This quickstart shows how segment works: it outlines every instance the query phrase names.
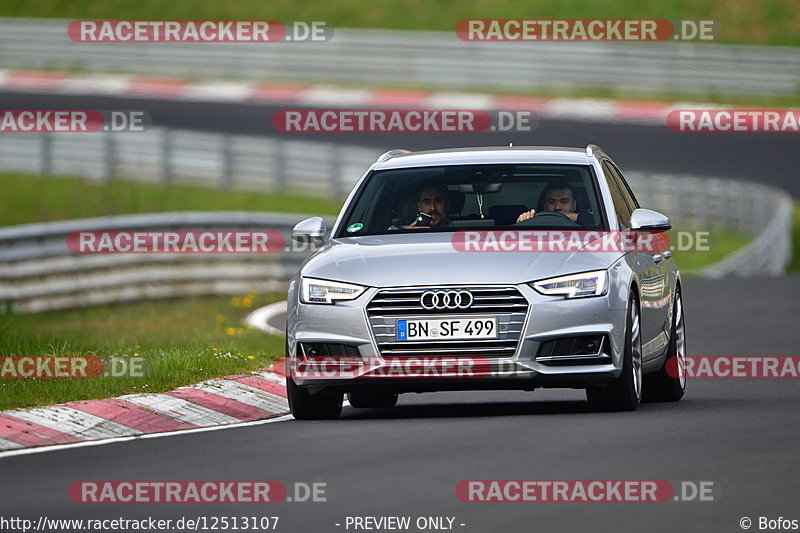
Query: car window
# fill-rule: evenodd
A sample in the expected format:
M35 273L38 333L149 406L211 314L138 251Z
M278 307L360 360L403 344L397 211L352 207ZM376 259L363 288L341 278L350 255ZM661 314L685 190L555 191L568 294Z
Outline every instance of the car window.
M594 174L588 165L505 164L501 165L463 165L424 167L376 171L369 175L355 199L346 211L345 219L336 237L399 233L423 229L442 231L455 231L467 229L517 228L519 215L536 209L538 216L524 222L525 226L553 228L604 229L608 226L602 215ZM427 196L428 206L433 198L446 198L446 208L441 201L436 211L448 211L430 219L417 218L420 212L419 195ZM565 207L549 207L544 204L557 194Z
M614 163L609 161L609 164L615 176L618 180L620 187L622 193L632 210L639 208L640 206L636 198L618 167Z
M630 217L633 209L626 199L623 193L619 182L611 166L606 160L602 164L604 173L611 195L612 200L617 218L622 229L628 229L630 226Z

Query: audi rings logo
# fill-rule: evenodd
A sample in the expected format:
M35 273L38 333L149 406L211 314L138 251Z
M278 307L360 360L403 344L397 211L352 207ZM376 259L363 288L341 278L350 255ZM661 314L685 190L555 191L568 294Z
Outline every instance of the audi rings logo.
M420 299L421 306L426 310L463 309L467 309L473 304L474 298L472 294L468 291L462 290L452 290L450 291L427 291L423 293Z

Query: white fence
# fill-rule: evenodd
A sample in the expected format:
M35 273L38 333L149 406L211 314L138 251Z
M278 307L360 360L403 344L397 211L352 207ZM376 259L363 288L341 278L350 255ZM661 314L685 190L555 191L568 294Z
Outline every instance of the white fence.
M800 53L793 48L661 42L653 43L604 42L467 42L459 40L454 32L437 32L337 29L329 42L229 43L77 43L67 39L68 20L0 18L0 67L76 69L95 72L124 72L207 78L234 78L312 82L339 82L349 84L385 84L395 86L420 86L459 90L508 90L522 92L535 90L588 87L648 91L677 91L701 94L716 93L795 95L800 89Z

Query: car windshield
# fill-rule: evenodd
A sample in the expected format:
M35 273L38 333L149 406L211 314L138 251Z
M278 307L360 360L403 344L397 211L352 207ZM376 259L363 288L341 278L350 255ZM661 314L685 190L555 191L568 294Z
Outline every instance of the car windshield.
M376 171L371 174L346 213L346 218L337 235L341 237L434 231L444 231L539 228L544 229L606 229L593 172L589 165L521 164L467 165L410 168Z

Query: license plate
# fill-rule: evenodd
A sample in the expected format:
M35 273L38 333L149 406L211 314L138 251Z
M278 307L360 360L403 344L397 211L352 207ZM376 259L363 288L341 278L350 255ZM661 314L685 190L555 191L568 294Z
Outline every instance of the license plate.
M410 320L406 319L396 320L396 341L462 340L477 339L493 339L498 337L496 317L469 318L461 317L448 317L450 318Z

